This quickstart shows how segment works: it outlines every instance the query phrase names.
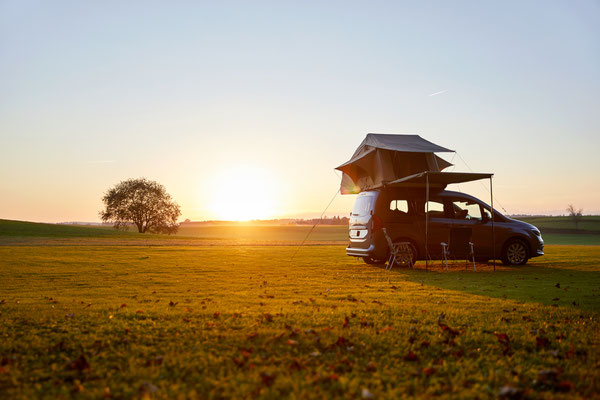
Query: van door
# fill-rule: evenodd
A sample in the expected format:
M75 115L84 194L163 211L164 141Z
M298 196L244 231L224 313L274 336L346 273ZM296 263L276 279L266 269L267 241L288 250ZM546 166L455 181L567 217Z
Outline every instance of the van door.
M454 212L454 221L453 226L459 228L472 228L472 242L474 246L474 252L476 257L492 257L492 239L491 216L489 211L482 207L482 205L470 199L452 199L452 205Z
M448 243L450 231L453 222L452 217L453 215L451 205L447 200L439 198L432 198L429 202L421 201L420 206L422 213L420 224L423 235L425 235L426 216L428 221L427 232L428 241L427 245L429 256L433 259L441 259L443 254L441 243Z

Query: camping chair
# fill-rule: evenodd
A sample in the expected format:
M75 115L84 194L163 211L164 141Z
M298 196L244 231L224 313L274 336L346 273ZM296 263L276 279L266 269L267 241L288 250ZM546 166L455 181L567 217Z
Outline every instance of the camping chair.
M448 257L455 259L459 259L472 260L474 271L476 271L475 259L473 243L471 242L472 232L472 228L451 228L450 233L449 244L443 242L441 243L442 247L443 255L447 271L448 269ZM467 263L465 263L466 268Z
M407 265L412 268L414 267L413 262L413 253L411 249L411 242L400 242L394 243L388 234L386 228L382 228L383 233L388 245L390 251L390 255L387 262L386 270L391 270L394 264L397 263L401 265Z

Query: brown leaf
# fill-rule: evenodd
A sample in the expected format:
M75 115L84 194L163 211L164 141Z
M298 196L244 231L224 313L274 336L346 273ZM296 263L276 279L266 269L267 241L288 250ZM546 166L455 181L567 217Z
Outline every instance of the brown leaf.
M413 361L418 361L418 357L412 351L408 351L410 352L402 358L406 361L415 362Z
M550 342L550 341L548 338L544 337L536 337L536 345L537 349L547 348L549 346Z
M179 303L177 302L170 301L169 304L170 307L173 307L177 305Z
M494 334L497 338L499 343L504 344L510 344L510 340L507 334L505 333L498 333L494 332Z
M271 386L274 382L276 378L276 375L274 374L269 373L265 372L261 372L260 374L261 378L261 383L265 386Z
M563 380L556 385L557 390L563 392L568 392L575 389L575 387L573 383L567 380Z
M438 324L442 330L444 332L448 334L452 337L455 337L459 335L459 332L456 330L443 323L439 322Z
M393 330L392 326L390 325L388 325L384 327L379 330L380 333L382 333Z
M377 364L375 362L371 361L369 362L368 362L366 366L366 370L370 372L375 372L377 369Z
M157 366L162 365L162 364L164 360L164 356L158 356L151 359L150 359L146 362L146 366Z
M71 360L65 367L66 369L71 370L75 370L79 372L88 371L92 368L91 367L89 363L83 354L81 354L78 358Z
M349 320L347 316L345 316L343 324L343 328L347 328L349 324Z

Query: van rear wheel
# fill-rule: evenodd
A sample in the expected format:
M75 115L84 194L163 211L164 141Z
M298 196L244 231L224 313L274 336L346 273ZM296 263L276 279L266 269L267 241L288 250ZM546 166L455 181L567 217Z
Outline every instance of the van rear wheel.
M396 258L393 267L406 267L412 265L413 267L416 262L417 258L417 251L414 245L410 242L408 242L408 247L410 250L410 254L403 254ZM404 241L395 241L394 244L400 243Z

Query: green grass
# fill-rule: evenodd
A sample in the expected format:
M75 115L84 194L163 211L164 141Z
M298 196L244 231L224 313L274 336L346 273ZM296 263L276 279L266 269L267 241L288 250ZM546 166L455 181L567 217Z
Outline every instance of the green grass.
M0 237L41 237L60 238L75 237L79 238L84 237L135 237L134 233L119 231L111 228L101 227L66 225L27 222L21 221L6 220L0 219Z
M538 227L543 233L545 229L547 232L561 231L575 231L575 225L570 217L556 217L542 216L540 217L519 217L518 219L532 224ZM578 224L578 229L590 233L600 234L600 216L583 216Z
M535 259L526 267L509 268L480 265L478 272L464 269L464 263L456 263L448 273L437 262L429 273L419 264L417 269L387 272L381 268L362 264L344 254L344 245L306 246L291 260L297 246L215 245L210 240L197 239L194 246L145 246L142 239L139 246L86 246L87 236L76 245L28 246L0 246L0 397L15 399L44 398L144 398L360 398L371 394L376 398L424 397L429 398L496 398L504 387L511 387L525 398L593 398L600 390L598 331L600 327L600 246L548 246L546 256Z

